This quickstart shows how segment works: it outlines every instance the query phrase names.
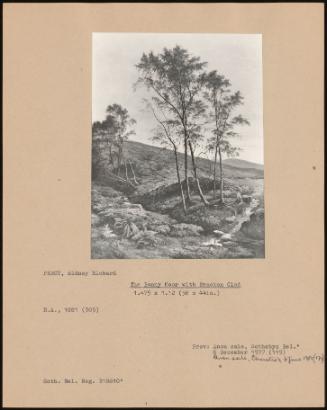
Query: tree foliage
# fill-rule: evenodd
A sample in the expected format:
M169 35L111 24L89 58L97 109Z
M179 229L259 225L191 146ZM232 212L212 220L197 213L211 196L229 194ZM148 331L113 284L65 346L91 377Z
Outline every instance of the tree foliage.
M121 170L122 164L125 168L125 173L128 180L128 174L126 160L124 156L124 144L130 136L135 134L133 127L136 122L133 118L131 118L127 110L118 104L113 104L107 106L105 120L101 122L99 121L93 123L92 130L94 146L94 150L99 149L100 146L107 149L107 160L110 167L119 175ZM100 156L95 153L96 157Z
M208 149L214 152L214 198L216 195L216 178L217 158L219 155L220 183L220 199L223 203L223 170L222 155L225 154L228 156L238 156L240 149L233 143L233 139L239 136L239 133L235 131L236 127L242 125L249 125L249 121L240 114L233 116L236 109L243 104L243 97L239 91L231 92L231 82L223 76L219 74L215 70L210 72L206 76L206 81L204 94L204 98L208 101L210 106L208 116L211 121L212 125L211 129L212 135L208 140Z
M136 66L139 72L139 78L137 84L141 84L145 86L147 90L151 92L151 99L153 104L160 110L166 112L171 121L176 121L183 135L184 151L184 168L186 187L186 198L190 203L190 192L188 176L188 150L190 150L192 161L194 176L197 181L198 190L201 197L204 202L206 201L202 193L199 181L197 177L197 171L193 149L194 140L200 135L197 128L197 123L201 117L205 112L205 105L201 96L201 90L205 83L206 76L204 70L207 64L201 61L200 57L193 56L186 50L177 45L172 49L164 48L162 53L156 54L150 52L147 54L143 53L140 62Z

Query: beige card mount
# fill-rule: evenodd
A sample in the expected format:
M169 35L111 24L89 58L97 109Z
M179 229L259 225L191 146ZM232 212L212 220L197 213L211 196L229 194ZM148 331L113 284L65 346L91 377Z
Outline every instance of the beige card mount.
M155 3L58 4L5 4L4 9L4 397L4 407L320 407L324 405L324 337L323 90L323 6L318 3L241 4Z

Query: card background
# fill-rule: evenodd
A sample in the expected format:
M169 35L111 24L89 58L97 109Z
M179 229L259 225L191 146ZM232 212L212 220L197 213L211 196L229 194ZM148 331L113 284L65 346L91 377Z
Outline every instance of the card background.
M323 4L282 4L31 4L4 4L4 352L4 406L11 406L227 406L322 406L324 398L324 375L322 365L280 366L245 364L218 367L208 354L190 349L193 343L299 343L306 352L322 352L324 344L324 308L323 125ZM265 180L266 258L258 260L90 260L91 124L91 32L184 32L263 33L264 148ZM145 298L132 296L128 287L131 281L242 281L242 289L234 293L227 291L219 298ZM46 385L41 382L44 377L105 377L121 376L126 381L118 385ZM51 269L72 270L117 270L118 276L110 278L76 279L42 277L43 271ZM84 304L101 306L99 315L50 315L42 313L43 306L79 306Z

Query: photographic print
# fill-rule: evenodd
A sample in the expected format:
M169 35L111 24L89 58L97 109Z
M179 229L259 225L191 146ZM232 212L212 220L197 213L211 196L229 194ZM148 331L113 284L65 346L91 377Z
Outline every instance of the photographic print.
M144 33L93 33L92 46L92 142L91 259L220 259L265 258L264 203L263 113L262 88L262 34Z

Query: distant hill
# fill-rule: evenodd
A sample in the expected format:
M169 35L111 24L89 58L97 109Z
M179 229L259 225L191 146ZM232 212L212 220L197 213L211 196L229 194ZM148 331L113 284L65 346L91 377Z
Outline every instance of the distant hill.
M264 169L264 165L240 159L234 158L231 158L223 160L223 163L234 167L245 169L255 169L262 170Z
M125 156L133 165L135 173L140 183L137 188L139 195L150 191L160 186L167 186L176 182L176 170L175 159L173 151L169 149L129 140L124 145ZM264 179L263 170L259 164L252 164L247 162L253 166L243 167L225 163L224 168L224 173L226 180L238 180L246 178L249 179ZM212 178L213 172L213 161L203 158L197 157L196 161L198 169L198 177ZM184 153L179 153L178 155L180 166L181 177L184 178ZM189 176L192 177L192 168L191 159L189 156ZM217 177L219 174L219 170L217 170ZM245 160L240 163L247 163Z
M141 176L142 184L138 190L146 190L150 189L161 184L167 185L176 182L176 175L175 160L173 151L169 149L150 145L134 141L127 141L125 144L125 152L134 165L137 175ZM263 179L263 167L258 164L247 163L254 166L242 167L227 163L224 166L224 172L225 178L230 179L248 178ZM213 169L213 162L208 159L196 157L199 176L208 177L212 177ZM179 157L181 176L183 178L183 173L184 153L178 153ZM189 167L190 177L192 174L192 169L191 158L189 158ZM246 161L241 161L241 163L246 163Z

